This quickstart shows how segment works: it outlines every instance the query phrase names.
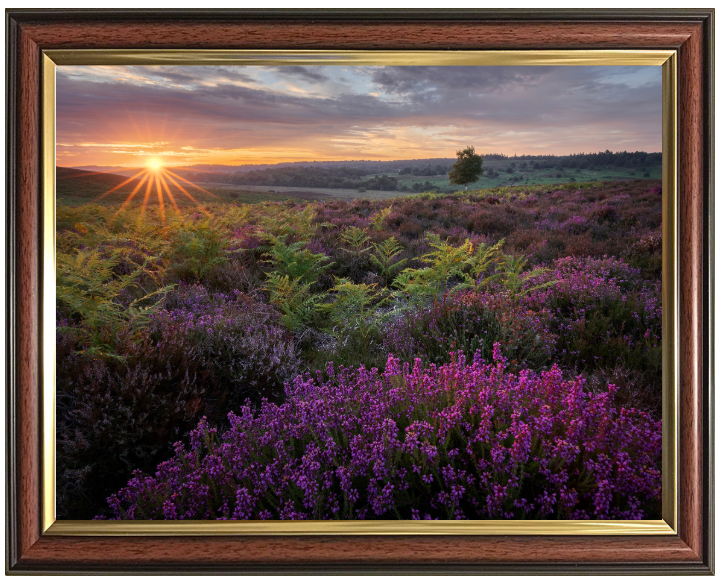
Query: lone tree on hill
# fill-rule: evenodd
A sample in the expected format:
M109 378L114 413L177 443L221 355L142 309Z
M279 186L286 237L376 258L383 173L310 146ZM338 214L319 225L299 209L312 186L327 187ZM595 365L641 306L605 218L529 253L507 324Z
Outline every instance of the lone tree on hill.
M449 181L453 184L464 185L467 191L467 184L477 181L483 172L482 166L483 158L475 153L474 147L470 146L465 149L457 152L457 160L449 173Z

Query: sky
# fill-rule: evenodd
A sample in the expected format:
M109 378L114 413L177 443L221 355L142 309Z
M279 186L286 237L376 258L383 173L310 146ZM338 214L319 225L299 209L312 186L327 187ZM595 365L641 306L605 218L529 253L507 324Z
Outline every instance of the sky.
M57 68L56 101L57 165L62 166L145 166L151 157L169 165L216 164L235 165L319 160L453 158L458 150L473 145L478 153L563 155L607 150L661 152L661 66L435 66L282 66L65 66Z

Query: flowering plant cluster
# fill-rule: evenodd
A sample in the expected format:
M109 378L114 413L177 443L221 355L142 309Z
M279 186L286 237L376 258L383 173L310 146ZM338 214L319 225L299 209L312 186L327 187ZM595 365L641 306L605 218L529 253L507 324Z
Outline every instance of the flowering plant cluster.
M201 285L190 286L184 285L175 292L165 307L153 315L157 347L163 341L184 333L189 343L203 360L203 365L200 370L210 373L217 384L221 384L221 392L224 398L223 405L242 403L247 397L258 402L261 397L278 398L284 382L290 379L297 373L299 366L299 357L293 341L286 329L279 324L279 315L272 307L254 300L237 291L232 294L210 293Z
M659 424L661 368L661 189L639 180L608 183L568 183L354 201L222 203L184 209L180 218L152 210L87 206L58 209L59 310L57 352L58 512L63 519L83 519L101 515L135 518L615 518L658 517Z
M513 301L503 293L478 292L470 290L446 295L426 306L418 306L410 312L396 318L387 326L383 343L388 351L406 361L412 361L417 357L427 362L442 363L448 362L452 353L459 351L470 357L478 353L487 361L491 360L494 342L499 341L512 366L537 368L549 365L553 355L557 336L550 331L548 309L529 307L524 300Z
M299 360L292 338L278 323L277 313L269 306L246 297L241 293L230 294L210 293L202 286L180 285L168 294L160 309L154 312L138 337L127 329L117 332L116 356L99 358L86 355L74 332L59 330L57 338L57 399L58 511L62 518L87 519L97 515L109 492L123 486L134 469L152 469L172 454L172 443L187 436L202 415L220 422L229 411L243 406L247 399L258 403L261 397L276 398L284 383L297 373ZM73 322L58 315L58 327L62 329Z
M582 369L622 366L640 371L659 390L661 378L661 344L662 326L661 285L659 281L645 279L642 270L630 266L620 258L612 257L586 258L569 257L556 261L553 268L531 279L531 283L539 286L552 282L549 286L530 291L522 298L524 306L536 310L548 310L549 316L548 329L558 335L554 360L564 366L575 366Z
M658 515L660 500L661 424L642 412L614 406L614 385L596 395L584 391L582 378L564 379L561 370L507 372L507 362L496 343L492 365L477 357L469 363L461 353L446 365L422 368L418 359L412 368L390 355L383 373L362 368L337 371L329 365L326 378L297 377L286 389L287 401L279 405L266 403L257 412L246 406L238 415L230 414L230 428L220 438L204 419L193 433L189 448L178 442L175 457L161 464L154 476L139 474L108 501L117 519L444 519L491 518L639 519Z
M647 380L657 380L661 369L661 283L644 279L642 271L629 265L621 259L612 257L569 257L556 261L550 268L538 267L523 273L528 279L524 293L514 297L500 283L484 291L463 291L451 294L399 316L388 324L383 343L387 351L409 361L418 356L426 362L448 362L450 351L459 350L470 356L479 352L486 361L491 358L493 342L500 341L512 367L548 368L552 363L582 369L601 365L611 368L620 365L648 372Z

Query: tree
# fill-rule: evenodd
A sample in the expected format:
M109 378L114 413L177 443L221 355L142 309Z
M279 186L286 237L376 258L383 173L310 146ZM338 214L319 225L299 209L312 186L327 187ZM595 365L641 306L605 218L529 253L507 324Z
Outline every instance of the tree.
M483 172L482 168L483 158L475 153L474 147L470 146L465 149L456 153L458 158L449 173L449 181L453 184L465 185L477 181Z

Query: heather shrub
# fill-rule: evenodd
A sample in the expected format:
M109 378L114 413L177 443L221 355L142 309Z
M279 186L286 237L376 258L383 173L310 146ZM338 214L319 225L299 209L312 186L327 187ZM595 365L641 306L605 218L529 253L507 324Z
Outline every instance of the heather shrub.
M646 373L647 379L659 387L661 379L661 343L662 323L660 282L645 281L641 270L632 267L619 258L566 258L557 262L555 268L533 279L535 283L554 281L553 286L540 288L524 296L525 304L534 309L546 309L553 313L548 327L559 336L556 346L558 352L557 361L564 366L573 366L586 371L601 367L611 368L620 366Z
M662 270L660 187L636 182L511 187L446 194L424 194L384 200L266 202L252 205L214 204L168 211L88 206L58 209L58 447L59 511L72 519L107 512L103 487L119 491L135 468L147 473L172 456L171 445L186 438L202 416L220 433L200 439L197 466L210 466L228 426L227 412L267 414L277 409L262 406L263 397L292 421L304 410L285 398L286 383L307 372L324 374L311 385L328 390L380 381L389 355L418 366L429 387L436 367L452 364L461 354L480 363L493 361L493 343L499 342L506 357L504 378L557 364L567 379L582 373L587 398L600 397L613 382L612 408L634 408L659 417L661 362L660 274ZM233 493L232 513L213 508L215 517L231 517L240 506L271 517L426 517L505 517L540 517L541 492L528 494L526 482L540 486L549 496L560 494L532 464L517 475L491 487L535 505L488 504L486 480L495 461L481 472L458 462L472 462L457 431L439 441L439 428L419 442L424 451L436 447L444 463L433 462L420 474L402 454L392 461L398 476L376 476L357 467L351 476L333 476L335 470L352 470L344 452L367 450L360 434L341 425L334 433L341 468L324 469L317 493L328 499L316 502L299 476L286 485L274 477L243 500L249 475L239 480L234 468L216 487ZM300 466L306 479L313 478L316 452L332 448L323 433L302 424L287 445L253 444L259 452L254 466L276 472L274 457L290 469ZM442 417L428 416L417 403L412 414L391 410L387 437L369 436L377 451L408 436L408 417L440 428ZM498 412L491 434L501 434L513 421L512 412ZM398 513L377 506L383 490L396 497ZM443 507L460 490L477 501ZM598 489L585 484L595 472L581 472L577 494ZM184 507L185 492L158 507L172 517L170 501ZM569 508L546 508L545 517L570 517ZM353 503L338 486L343 481L360 495ZM362 411L360 400L351 394L347 405ZM459 411L475 425L481 421L463 408ZM382 388L377 402L398 391ZM576 512L593 514L584 499ZM198 485L215 487L202 473ZM633 506L614 502L623 515ZM449 473L476 480L450 481ZM503 440L505 449L516 441L512 434ZM530 451L541 458L537 438ZM557 425L557 439L569 432ZM480 461L491 457L479 447Z
M147 337L135 342L126 330L118 335L124 345L118 350L124 357L89 358L77 352L84 350L72 333L59 333L57 341L56 411L57 425L57 502L59 518L89 519L103 509L107 495L122 486L134 469L150 470L162 460L170 456L172 443L183 438L205 412L203 376L196 371L201 364L196 351L182 334L173 334L156 345Z
M209 271L205 278L205 285L211 290L215 292L228 293L238 290L247 293L256 293L260 291L262 286L262 278L249 267L245 267L237 259L229 259L225 262L220 264Z
M154 312L149 322L139 334L125 328L116 335L118 343L115 355L95 359L84 354L87 345L76 339L74 331L62 329L73 323L60 319L57 350L58 481L59 510L69 518L91 518L102 506L109 491L117 489L134 469L148 470L170 455L170 446L185 436L203 415L213 422L223 423L229 411L240 409L248 401L259 404L262 398L282 400L284 383L297 375L299 362L294 343L287 331L277 324L277 315L272 308L238 293L230 295L208 293L203 287L183 285L169 295L163 309Z
M263 397L277 399L281 397L283 383L294 376L298 368L298 353L290 335L279 323L278 315L271 307L256 301L237 291L232 294L209 293L201 286L183 286L168 304L167 308L155 314L152 338L161 341L169 334L187 334L187 345L196 350L202 364L198 369L206 372L218 397L208 399L208 403L225 412L242 404L247 398L257 402Z
M406 361L422 358L424 362L443 364L450 361L451 355L459 351L467 357L479 356L488 362L492 357L494 342L500 342L511 366L537 368L549 365L557 338L548 328L549 314L547 310L536 310L510 299L504 293L494 294L470 291L449 294L425 306L419 305L413 310L405 311L386 327L383 345L390 353Z
M497 208L491 211L480 211L472 217L467 227L469 231L482 234L499 235L506 235L513 230L513 225L511 216Z
M189 448L178 442L175 456L160 465L153 476L137 473L127 486L107 500L116 519L535 519L638 519L659 517L661 488L661 424L641 411L614 407L615 386L610 384L605 392L593 395L583 390L583 379L565 380L557 367L545 372L510 373L496 344L493 364L486 364L478 357L468 364L462 354L446 365L422 369L418 360L412 369L389 356L384 373L362 368L335 373L329 365L326 381L301 376L287 386L287 401L281 405L266 403L256 412L248 407L230 418L231 427L221 436L203 420L192 434Z
M424 234L424 229L422 225L418 222L411 219L401 221L403 222L397 226L397 231L401 236L408 240L412 240L420 238Z

